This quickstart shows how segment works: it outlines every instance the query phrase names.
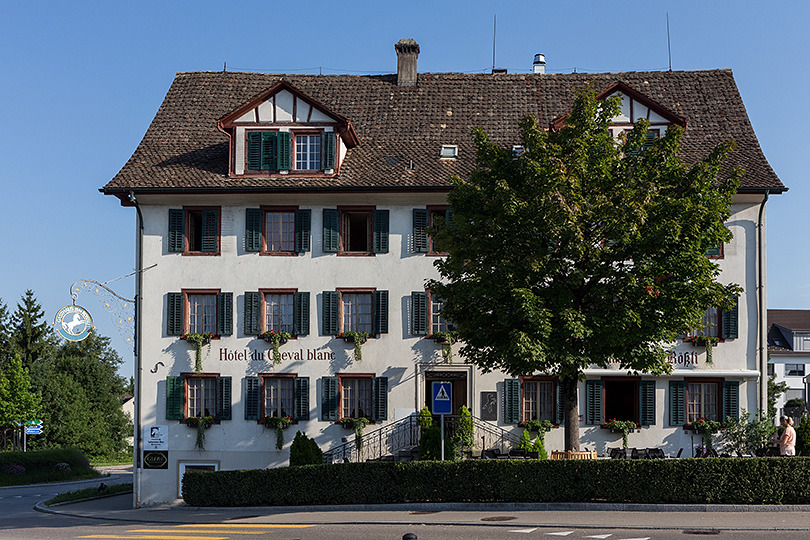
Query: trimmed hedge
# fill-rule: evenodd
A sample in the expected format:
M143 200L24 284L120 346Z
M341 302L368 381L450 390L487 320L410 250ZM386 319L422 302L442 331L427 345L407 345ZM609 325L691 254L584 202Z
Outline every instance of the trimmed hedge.
M603 502L693 504L810 504L810 458L789 458L724 458L661 460L468 460L457 462L373 462L252 470L185 473L183 480L183 499L191 506L274 506L340 504L381 504L411 502Z
M24 452L0 452L0 485L20 485L47 482L64 481L82 478L91 478L98 477L99 473L92 468L88 460L80 450L73 448L56 448Z

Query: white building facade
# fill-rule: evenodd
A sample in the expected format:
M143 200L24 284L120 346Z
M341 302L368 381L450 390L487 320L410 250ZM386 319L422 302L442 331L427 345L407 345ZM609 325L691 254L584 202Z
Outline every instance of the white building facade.
M706 140L736 139L742 148L731 160L747 169L728 224L734 239L711 254L721 268L721 282L740 284L744 290L733 312L708 312L705 332L719 340L708 363L706 349L688 338L673 345L671 376L630 376L618 369L590 369L579 387L581 444L602 454L620 444L620 437L601 427L608 418L635 420L642 428L629 439L634 447L659 447L672 456L680 449L691 455L692 433L684 428L697 416L720 419L761 408L765 368L764 263L765 202L768 194L786 191L760 151L729 71L551 75L416 74L417 44L405 40L397 44L399 74L383 77L270 75L247 73L180 73L133 157L102 191L137 209L139 282L138 307L136 506L178 499L182 474L190 468L238 469L286 466L293 433L303 431L325 451L342 443L349 433L336 421L348 417L368 417L367 436L430 405L432 381L450 382L454 412L464 404L479 421L519 434L523 420L547 419L560 426L559 392L554 377L532 373L516 379L500 373L483 374L457 354L449 361L431 335L448 329L440 314L441 302L425 290L425 280L439 277L433 263L439 256L424 229L447 211L448 176L469 174L475 162L470 129L480 126L505 148L518 143L518 121L531 113L545 126L569 111L575 87L594 82L605 96L620 92L624 106L614 125L617 133L643 117L659 135L674 123L685 126L684 160L703 158ZM265 417L290 416L283 449L275 449L275 432L260 421ZM347 331L369 333L359 362L343 336ZM196 366L194 346L181 338L190 333L210 333L214 337L201 348L201 366ZM187 419L211 416L203 451L195 447L197 431ZM272 344L258 337L269 330L290 334L275 360ZM547 449L563 449L563 429L556 428L546 435Z

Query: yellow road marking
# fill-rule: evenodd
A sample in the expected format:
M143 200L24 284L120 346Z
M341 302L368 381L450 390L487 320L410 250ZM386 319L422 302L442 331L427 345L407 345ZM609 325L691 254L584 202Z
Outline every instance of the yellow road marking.
M186 528L254 528L263 528L267 529L282 528L306 528L315 527L315 524L184 524L177 527Z
M228 540L229 537L196 536L179 536L173 535L169 536L163 535L158 536L152 535L89 535L85 536L80 536L76 538L92 538L115 539L124 539L131 540L129 539L164 540Z
M140 529L128 531L128 533L172 533L176 534L179 532L175 529ZM262 531L227 531L228 533L232 534L253 535L260 535L265 533ZM212 531L202 529L198 530L183 530L182 533L211 533ZM222 532L226 532L226 531L219 531Z

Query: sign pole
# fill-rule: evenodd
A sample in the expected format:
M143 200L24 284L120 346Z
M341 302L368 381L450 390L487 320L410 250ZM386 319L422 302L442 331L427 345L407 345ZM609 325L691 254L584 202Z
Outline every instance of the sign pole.
M440 441L441 449L441 460L443 461L445 460L445 456L444 433L444 414L440 414L441 430L441 443Z
M24 450L23 448L24 453L27 452L27 431L24 427L23 429L23 434Z

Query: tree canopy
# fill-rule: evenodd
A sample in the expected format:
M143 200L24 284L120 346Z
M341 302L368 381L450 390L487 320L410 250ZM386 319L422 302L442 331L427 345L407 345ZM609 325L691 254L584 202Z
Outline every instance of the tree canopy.
M707 250L732 239L724 224L739 183L739 171L721 176L723 160L733 148L733 143L722 143L701 162L686 166L678 157L682 129L674 125L650 145L647 122L640 121L622 142L615 139L609 129L620 108L618 98L598 100L593 90L579 93L561 129L541 130L532 116L521 123L522 152L495 145L481 130L474 131L478 163L468 179L454 177L448 198L453 219L431 231L448 256L435 262L442 279L428 281L428 289L444 300L443 316L454 323L463 344L461 354L485 372L498 369L515 376L541 372L559 376L565 387L566 449L579 448L576 384L587 367L616 363L628 370L660 375L672 369L665 359L676 336L698 326L708 307L729 307L740 287L718 283L719 267L705 255Z

